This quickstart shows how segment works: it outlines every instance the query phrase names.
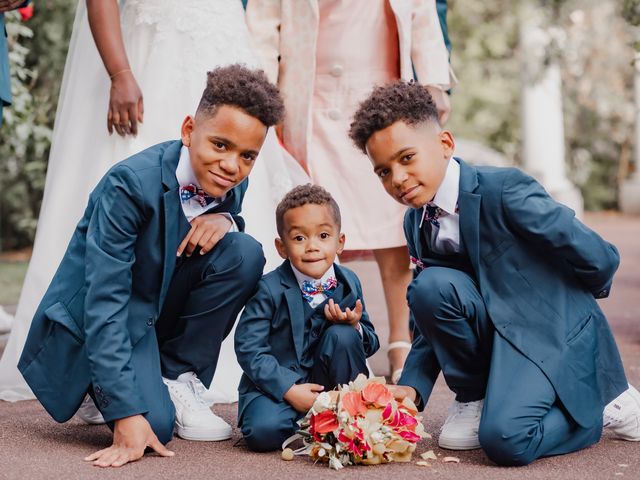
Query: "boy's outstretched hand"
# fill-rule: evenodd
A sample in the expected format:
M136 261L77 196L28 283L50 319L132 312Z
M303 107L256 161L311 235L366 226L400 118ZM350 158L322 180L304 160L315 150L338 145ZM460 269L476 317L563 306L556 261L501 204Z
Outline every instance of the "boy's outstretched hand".
M362 303L360 299L357 299L354 311L347 307L345 311L342 311L339 305L334 302L331 298L326 305L324 311L326 319L335 323L344 323L356 327L362 317L363 307Z
M306 413L310 410L314 403L318 394L325 389L322 385L310 383L306 383L302 384L294 384L284 395L284 400L293 406L295 410L302 413Z
M232 225L232 223L228 216L220 214L203 214L191 220L191 229L185 237L179 246L177 252L178 257L185 253L187 257L191 256L198 246L200 248L200 254L203 255L212 250L215 246L224 236L228 232Z
M175 456L174 452L167 449L158 439L147 420L141 415L134 415L134 416L123 418L115 421L113 440L112 446L98 451L87 457L83 460L93 462L93 466L106 467L119 467L131 462L139 460L144 454L146 448L149 447L161 456L166 457Z

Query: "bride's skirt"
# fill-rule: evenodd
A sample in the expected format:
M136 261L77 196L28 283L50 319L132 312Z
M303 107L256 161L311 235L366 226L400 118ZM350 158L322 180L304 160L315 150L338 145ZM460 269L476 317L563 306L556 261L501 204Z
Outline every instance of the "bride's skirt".
M206 82L206 72L221 64L242 63L250 67L258 65L252 52L240 0L129 0L123 4L121 13L123 36L132 70L143 92L145 114L137 138L109 136L106 127L110 82L92 38L83 1L79 2L59 100L44 194L33 253L21 294L12 332L0 364L0 399L11 401L34 398L16 367L35 311L52 278L85 207L89 194L98 181L113 164L156 143L179 138L181 123L186 115L194 114ZM265 272L275 268L280 261L273 244L276 235L274 211L278 201L293 186L307 181L307 177L297 164L280 146L271 128L250 177L250 185L244 201L242 214L247 224L246 231L262 243L267 261ZM232 332L223 344L212 388L217 402L237 401L237 388L241 372L235 357Z

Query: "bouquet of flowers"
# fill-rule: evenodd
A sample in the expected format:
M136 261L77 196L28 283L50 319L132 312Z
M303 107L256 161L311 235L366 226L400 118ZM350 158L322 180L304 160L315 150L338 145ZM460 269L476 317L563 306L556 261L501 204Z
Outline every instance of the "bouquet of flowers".
M299 423L300 429L298 433L305 445L302 450L316 460L327 461L330 467L338 470L347 465L363 464L370 465L392 462L409 462L418 442L428 436L417 414L417 408L411 400L405 398L401 403L397 402L385 385L385 379L378 377L370 379L361 374L352 382L333 391L320 393L312 408Z

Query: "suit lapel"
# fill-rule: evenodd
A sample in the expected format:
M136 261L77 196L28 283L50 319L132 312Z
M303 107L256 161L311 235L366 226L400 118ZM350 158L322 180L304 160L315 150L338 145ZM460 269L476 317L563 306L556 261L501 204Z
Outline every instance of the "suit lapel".
M343 291L345 294L342 299L337 302L343 311L348 307L354 309L357 298L357 289L355 283L351 281L349 277L345 273L343 269L338 265L334 263L334 268L338 282L344 286Z
M287 304L288 311L291 324L291 329L297 356L299 363L302 359L304 344L304 323L305 319L303 299L300 288L294 274L288 261L280 267L281 282L286 288L284 293Z
M164 211L164 263L162 284L159 299L161 308L175 268L177 248L180 242L180 230L179 226L183 216L181 210L181 206L179 194L179 186L175 174L180 155L180 150L182 146L181 141L176 141L165 150L162 160L162 179L165 190L163 197Z
M468 165L463 161L459 159L460 167L460 186L458 203L459 209L459 221L461 240L469 256L470 260L477 277L479 271L479 235L480 215L481 195L474 193L478 185L476 169Z

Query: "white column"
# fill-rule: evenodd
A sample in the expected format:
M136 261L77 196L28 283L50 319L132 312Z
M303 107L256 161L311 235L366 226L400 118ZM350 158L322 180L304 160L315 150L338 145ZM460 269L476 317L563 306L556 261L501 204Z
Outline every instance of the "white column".
M621 210L626 213L640 214L640 52L636 52L635 59L634 91L635 101L635 147L633 159L635 170L631 177L620 186L619 199Z
M562 99L562 85L559 66L553 59L545 61L552 38L546 23L542 7L526 2L521 9L520 39L523 68L522 116L524 169L539 181L554 199L574 209L579 217L583 214L583 200L580 192L567 177L566 173Z

